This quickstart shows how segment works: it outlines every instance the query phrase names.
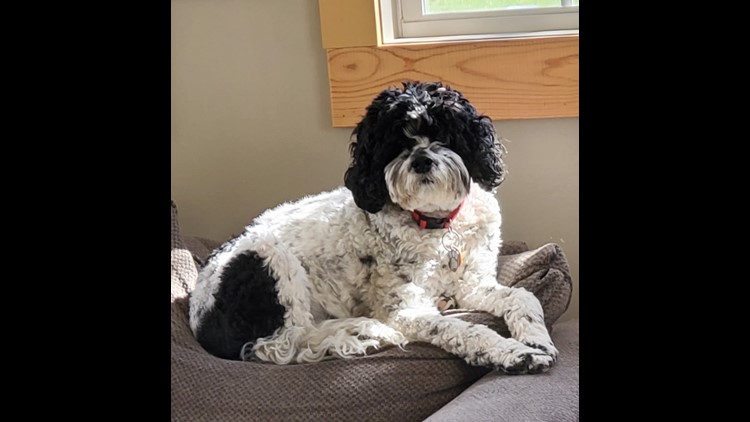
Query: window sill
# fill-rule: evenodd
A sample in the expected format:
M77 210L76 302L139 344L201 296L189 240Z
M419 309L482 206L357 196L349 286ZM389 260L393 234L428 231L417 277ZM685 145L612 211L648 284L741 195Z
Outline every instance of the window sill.
M565 31L548 31L533 33L471 35L462 35L450 36L432 37L398 38L391 42L384 42L379 45L381 47L418 44L427 45L467 42L496 41L518 40L529 39L548 38L578 36L578 30L567 30Z

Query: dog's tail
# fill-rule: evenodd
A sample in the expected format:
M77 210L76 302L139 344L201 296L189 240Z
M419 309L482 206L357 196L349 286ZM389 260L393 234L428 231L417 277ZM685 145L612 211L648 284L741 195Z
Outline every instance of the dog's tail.
M384 345L392 344L402 347L408 343L405 337L399 332L377 320L363 317L354 318L326 320L313 326L304 327L292 326L282 327L271 336L259 339L243 347L242 360L249 360L254 356L261 360L278 364L318 362L331 357L348 358L365 354L368 348L378 348Z

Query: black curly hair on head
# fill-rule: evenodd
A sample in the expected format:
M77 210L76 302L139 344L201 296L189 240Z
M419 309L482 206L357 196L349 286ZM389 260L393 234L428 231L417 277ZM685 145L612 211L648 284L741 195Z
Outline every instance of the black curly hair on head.
M486 190L499 186L504 178L503 149L489 117L479 114L473 105L459 92L439 82L412 82L403 82L403 89L391 88L382 91L367 108L365 115L352 132L353 140L350 145L351 163L345 174L345 186L352 192L356 205L371 213L379 212L390 200L384 177L385 167L405 149L409 148L411 140L404 131L442 142L461 157L473 180Z

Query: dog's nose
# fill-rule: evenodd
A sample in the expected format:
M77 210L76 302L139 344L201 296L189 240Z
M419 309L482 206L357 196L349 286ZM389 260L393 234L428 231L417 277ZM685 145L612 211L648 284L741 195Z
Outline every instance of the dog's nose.
M414 158L412 162L411 167L415 172L421 174L429 172L434 161L425 155L421 155Z

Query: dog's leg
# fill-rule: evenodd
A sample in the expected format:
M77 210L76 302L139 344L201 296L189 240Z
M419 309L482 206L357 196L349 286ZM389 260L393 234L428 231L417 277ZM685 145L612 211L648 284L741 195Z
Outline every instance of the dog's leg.
M546 371L552 362L552 358L538 349L527 346L512 338L505 338L483 324L474 324L455 318L443 316L434 308L403 309L394 312L390 323L410 340L428 342L450 353L462 358L471 365L482 366L492 366L499 370L511 374L534 373Z
M522 288L513 288L500 285L493 279L483 283L476 283L466 282L462 283L456 298L461 307L481 310L503 318L506 322L512 337L526 345L543 351L556 360L558 352L553 343L544 322L543 310L539 301L532 293Z
M371 318L359 317L357 318L333 319L324 321L305 333L299 340L299 347L300 351L295 360L300 363L320 361L328 357L348 358L365 354L368 347L378 348L384 344L404 345L408 342L403 335L386 324Z
M491 366L508 373L533 373L545 371L552 362L552 357L539 350L528 346L512 338L506 338L484 325L471 323L455 318L440 315L431 297L425 294L423 289L411 283L396 287L384 300L385 307L392 309L387 319L389 325L402 333L408 340L427 342L464 359L470 364L480 366Z
M253 344L249 343L243 352L245 360L249 360L253 355L262 360L282 364L287 364L293 361L300 363L318 362L331 357L348 358L365 354L367 349L371 347L376 349L385 344L405 345L407 341L403 335L392 328L374 319L361 317L355 318L326 320L315 326L301 327L290 326L282 328L272 336L258 340Z
M375 319L360 317L354 318L327 320L312 326L286 326L280 329L271 336L247 343L242 352L243 360L249 360L256 357L262 360L278 364L318 362L331 357L348 358L365 354L368 348L378 348L385 344L404 345L408 342L403 335L389 326Z

